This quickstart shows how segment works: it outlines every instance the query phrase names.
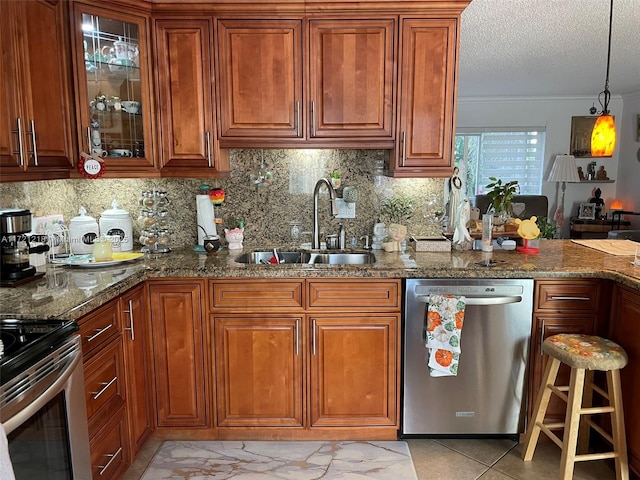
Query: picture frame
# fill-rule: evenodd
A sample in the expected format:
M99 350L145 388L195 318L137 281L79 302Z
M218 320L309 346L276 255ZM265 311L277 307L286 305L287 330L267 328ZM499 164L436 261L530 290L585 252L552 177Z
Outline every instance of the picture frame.
M577 158L584 157L592 157L591 150L591 137L592 131L598 116L571 116L571 123L570 154ZM638 134L640 134L640 124L638 127Z
M640 115L639 113L636 117L636 142L640 142Z
M595 218L595 211L596 203L580 203L579 211L578 216L579 219L594 220Z

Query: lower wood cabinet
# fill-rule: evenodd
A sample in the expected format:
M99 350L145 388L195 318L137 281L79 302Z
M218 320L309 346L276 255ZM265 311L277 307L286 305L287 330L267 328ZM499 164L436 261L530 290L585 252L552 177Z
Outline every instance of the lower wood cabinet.
M586 279L554 280L536 280L534 300L533 328L531 346L529 385L529 415L533 407L539 390L547 360L542 351L542 342L548 337L559 333L586 334L597 334L597 327L602 315L602 283L598 280ZM546 415L547 421L564 421L567 403L552 395ZM562 385L569 385L570 368L563 364L559 370L556 383Z
M207 405L208 385L205 375L204 336L202 311L204 286L204 282L192 280L183 281L174 280L154 280L149 283L150 311L153 366L157 409L155 424L157 428L174 427L207 427L209 422Z
M609 337L624 348L630 361L620 372L621 378L626 437L629 456L629 467L640 478L640 411L638 407L640 403L640 291L617 285L613 288L611 316L609 326Z
M399 414L399 366L400 280L339 279L305 280L247 280L210 280L210 326L214 363L210 368L216 383L217 428L221 439L316 439L320 438L351 439L396 439ZM246 302L257 302L252 308Z
M89 431L92 472L93 479L117 479L129 466L131 457L129 447L128 428L126 412L126 386L121 325L118 309L118 300L114 299L78 320L83 348L83 362L85 381L85 393Z
M133 461L141 448L152 432L152 372L150 362L150 346L147 290L144 284L131 289L78 320L83 349L86 399L93 473L95 479L114 479L119 477Z
M130 453L131 463L152 431L152 377L149 352L151 347L149 335L148 316L148 299L145 286L141 285L126 292L120 297L118 305L123 331L123 346L127 400L127 412Z
M397 426L397 383L399 367L397 359L399 351L398 347L399 315L381 315L334 314L332 315L311 315L310 396L310 427L335 426Z
M126 396L122 347L122 342L120 338L116 337L84 364L86 403L90 434L94 433L115 411L124 405Z
M104 479L119 479L129 466L128 457L128 442L126 412L124 406L114 412L104 426L95 432L95 433L90 439L90 446L92 470L92 476L93 480Z
M215 372L217 384L217 404L218 426L223 427L259 426L282 427L303 427L303 317L299 315L241 315L213 315L215 363Z

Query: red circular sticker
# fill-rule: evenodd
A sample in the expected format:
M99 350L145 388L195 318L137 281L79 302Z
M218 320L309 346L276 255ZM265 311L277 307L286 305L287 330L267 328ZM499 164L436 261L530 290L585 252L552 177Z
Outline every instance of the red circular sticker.
M104 173L104 162L100 161L95 158L90 156L86 157L82 155L78 164L78 169L82 176L86 178L95 179L101 177Z

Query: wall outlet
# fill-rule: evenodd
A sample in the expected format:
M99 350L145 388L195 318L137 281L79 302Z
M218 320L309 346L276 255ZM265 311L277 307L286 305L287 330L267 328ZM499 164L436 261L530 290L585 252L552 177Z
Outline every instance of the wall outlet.
M342 198L337 198L336 200L339 214L335 218L344 218L351 219L356 217L355 208L356 203L346 203Z

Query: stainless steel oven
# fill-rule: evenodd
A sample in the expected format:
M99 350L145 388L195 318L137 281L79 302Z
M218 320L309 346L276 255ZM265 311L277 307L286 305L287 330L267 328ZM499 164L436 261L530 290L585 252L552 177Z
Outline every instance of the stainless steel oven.
M91 471L80 336L74 333L78 329L74 321L54 320L37 320L1 319L0 330L4 353L0 361L0 419L7 434L9 453L16 480L91 480Z

